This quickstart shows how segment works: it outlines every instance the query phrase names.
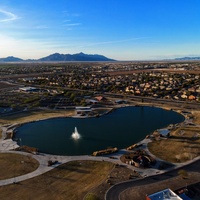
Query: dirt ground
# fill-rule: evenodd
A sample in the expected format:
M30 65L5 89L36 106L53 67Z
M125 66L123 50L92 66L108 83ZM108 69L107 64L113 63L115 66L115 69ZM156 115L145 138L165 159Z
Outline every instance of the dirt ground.
M2 139L2 129L0 127L0 139Z
M178 127L170 132L170 137L168 138L163 138L161 137L148 144L148 147L151 153L152 153L161 159L165 160L169 162L183 162L191 160L196 157L200 155L200 111L193 111L192 114L193 119L192 120L192 125L185 123L183 123Z
M125 191L120 195L120 199L122 200L126 200L130 198L131 197L135 197L132 199L137 200L145 200L146 198L146 194L151 194L164 189L169 188L174 191L179 189L182 188L186 187L191 184L198 183L200 180L200 161L199 161L194 164L191 165L184 168L188 174L187 178L184 178L177 173L181 170L179 170L173 171L169 173L152 177L146 178L140 181L138 181L130 188Z
M29 111L23 112L16 114L12 115L8 115L0 118L0 125L10 124L19 123L25 123L33 121L45 119L49 118L60 117L66 117L71 116L75 114L74 110L39 110L37 111Z
M124 181L133 180L140 177L139 174L136 173L132 170L123 166L119 165L115 165L115 166L111 172L103 182L98 186L89 191L88 194L93 194L96 198L96 199L100 200L104 200L105 194L108 189L112 186L116 184Z
M101 164L95 169L88 167L88 165L83 165L83 169L81 165L76 165L72 167L64 167L67 171L63 170L63 168L56 169L57 171L50 174L45 174L33 179L22 182L17 185L13 185L2 187L0 187L0 199L6 199L6 196L10 195L10 191L12 191L12 195L9 199L13 198L18 199L29 199L30 192L35 195L33 199L40 197L40 199L57 199L68 198L73 199L81 199L88 193L94 193L98 200L104 199L105 192L113 185L119 182L137 178L137 176L129 169L118 166L114 168L110 174L109 173L112 167L106 168L106 173L100 170L103 170ZM188 168L189 175L187 179L182 179L177 173L166 176L164 181L161 177L157 176L151 179L143 179L146 181L140 186L139 181L134 188L126 190L127 191L122 194L121 199L126 199L131 196L136 200L138 199L143 200L143 194L149 194L162 189L169 187L173 190L182 187L187 184L193 183L196 181L200 180L200 162L197 163L198 169ZM43 112L39 112L25 113L14 116L8 116L0 119L0 123L1 125L17 123L21 123L38 120L39 119L45 119L51 117L64 117L73 115L75 111L45 111ZM171 143L168 144L161 141L160 144L155 143L155 150L151 152L160 157L160 155L164 155L166 160L170 152L173 157L175 152L178 152L177 148L182 148L189 149L183 146L190 145L190 150L199 153L199 139L194 141L187 138L182 138L187 144L177 139ZM194 123L200 124L200 111L193 111L194 117ZM190 137L194 136L193 132L199 132L199 130L184 130L184 137L191 133ZM61 173L65 172L68 173L73 172L69 176ZM198 142L194 149L194 142ZM73 191L67 194L66 190ZM167 150L162 147L167 146ZM176 156L175 159L177 162L177 158L181 159ZM177 134L177 135L182 131L181 129ZM85 184L89 184L88 188ZM60 189L58 185L62 185ZM60 196L57 195L59 192ZM17 192L22 191L22 193ZM186 155L190 158L190 156Z
M37 169L39 165L38 161L32 158L30 154L30 156L26 156L18 154L10 153L0 153L0 180L11 178L14 178L12 177L23 175L33 171Z
M152 142L148 144L148 149L149 147L150 152L157 156L159 158L166 161L176 163L180 163L188 161L198 156L200 156L200 139L194 139L185 137L179 138L181 137L172 137L174 138L164 139L160 139L162 140Z
M193 122L199 124L200 124L200 111L194 111L193 109L192 113L194 116Z
M36 177L18 183L0 187L0 199L5 200L15 199L16 200L23 200L21 199L32 200L36 199L45 200L58 200L65 199L76 200L83 199L87 192L96 186L100 185L108 176L113 167L112 163L105 162L89 161L74 161L61 165L54 169L46 173Z

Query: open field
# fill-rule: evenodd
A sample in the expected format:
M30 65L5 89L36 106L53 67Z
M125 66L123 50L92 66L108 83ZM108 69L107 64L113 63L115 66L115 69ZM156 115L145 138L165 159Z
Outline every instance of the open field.
M133 197L134 200L145 200L146 198L146 194L151 194L158 191L168 188L175 190L186 187L191 184L198 183L200 179L200 170L199 165L200 167L200 161L198 161L193 164L189 166L184 167L184 169L187 173L189 175L185 178L184 178L179 175L179 170L172 171L166 174L150 177L143 179L140 180L132 184L132 186L123 192L121 193L120 198L121 200L125 200L131 198L129 197ZM195 199L199 199L199 195L198 197Z
M22 155L18 154L10 153L0 153L0 180L11 178L22 175L26 174L33 171L37 169L39 165L38 161L32 158L31 155L29 156Z
M195 157L200 156L200 127L191 126L187 126L185 127L181 127L176 130L176 131L172 132L171 137L166 139L167 138L162 138L158 141L154 141L148 144L148 147L151 153L152 153L157 157L163 160L176 163L177 162L184 162L190 160L191 160Z
M112 76L121 75L129 75L135 73L140 73L149 72L156 71L167 72L176 74L177 72L177 74L189 72L186 70L180 70L168 69L164 68L166 69L143 69L131 70L115 71L107 72L108 74ZM190 73L193 74L200 74L200 70L190 70Z
M24 123L38 120L50 118L59 117L66 117L74 115L74 111L72 110L40 110L38 111L28 111L15 114L11 115L4 116L0 118L0 125L10 124L19 123Z
M2 137L2 129L0 127L0 140Z
M98 199L103 199L106 190L112 185L121 181L128 180L129 176L132 172L127 170L127 168L121 169L114 174L110 172L114 165L110 163L104 166L105 162L82 161L80 162L73 162L65 164L52 171L35 178L12 185L0 187L0 199L9 199L13 198L18 199L30 199L37 199L82 199L88 192L94 194L94 196L98 196ZM184 126L173 132L172 138L153 142L149 144L150 150L153 154L164 160L172 162L183 162L193 158L200 154L200 137L196 137L196 133L200 133L200 127L196 126ZM53 117L65 117L74 115L74 111L58 111L54 110L50 111L46 110L44 111L25 112L11 116L1 117L0 124L4 125L6 124L23 123ZM169 185L169 181L165 180L168 182L163 182L156 187L156 182L153 187L149 187L148 181L146 182L145 191L149 193L153 193L150 191L156 191L165 186ZM183 186L187 181L180 179L180 177L174 175L174 179L170 179L176 185L171 188L178 188L181 182ZM193 123L200 124L200 111L193 111L194 117ZM198 171L197 176L191 172L188 183L195 181L199 175ZM136 196L130 190L130 195ZM33 197L30 195L32 194L36 195ZM11 190L13 194L9 194ZM142 194L138 193L137 196ZM173 176L169 177L173 178Z
M102 184L98 186L93 188L93 189L89 191L88 196L93 194L93 197L95 197L99 200L104 200L104 197L106 192L111 186L124 181L128 181L128 180L132 179L132 180L137 178L140 177L139 174L136 173L132 170L123 166L118 166L116 165L111 172L107 178ZM89 198L88 199L86 198L85 200L88 200Z
M15 84L11 84L6 82L2 82L1 80L0 85L0 89L4 89L11 88L17 85Z
M192 111L192 112L194 116L194 118L193 122L200 125L200 111Z
M24 199L41 199L39 200L52 199L56 200L59 199L67 199L74 200L83 199L87 192L96 186L100 185L107 177L110 172L113 168L113 164L108 162L86 161L76 161L64 164L44 174L34 178L15 184L0 187L0 199L8 200L13 199L19 200Z

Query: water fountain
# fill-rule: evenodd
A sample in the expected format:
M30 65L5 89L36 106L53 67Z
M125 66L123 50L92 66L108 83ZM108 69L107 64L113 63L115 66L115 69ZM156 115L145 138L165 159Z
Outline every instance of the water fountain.
M71 136L74 140L77 140L81 138L80 134L78 132L77 128L75 126L75 129Z

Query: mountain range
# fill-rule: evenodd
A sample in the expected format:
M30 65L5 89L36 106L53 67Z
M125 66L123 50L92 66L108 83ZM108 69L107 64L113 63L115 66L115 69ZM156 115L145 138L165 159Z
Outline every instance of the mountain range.
M116 60L112 59L106 57L102 55L94 54L85 54L81 52L82 53L72 54L61 54L57 53L49 55L49 56L38 59L33 59L23 60L23 59L11 56L4 58L0 58L0 62L59 62L76 61L114 61Z
M200 60L200 57L182 57L180 58L175 58L175 60Z

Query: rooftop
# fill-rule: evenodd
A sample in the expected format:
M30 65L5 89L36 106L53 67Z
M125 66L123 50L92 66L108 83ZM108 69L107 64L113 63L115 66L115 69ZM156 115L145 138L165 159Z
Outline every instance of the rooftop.
M173 192L173 191L169 189L165 189L165 190L160 191L156 193L149 195L147 197L148 200L184 200L181 198Z

